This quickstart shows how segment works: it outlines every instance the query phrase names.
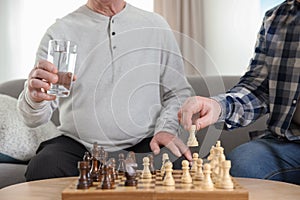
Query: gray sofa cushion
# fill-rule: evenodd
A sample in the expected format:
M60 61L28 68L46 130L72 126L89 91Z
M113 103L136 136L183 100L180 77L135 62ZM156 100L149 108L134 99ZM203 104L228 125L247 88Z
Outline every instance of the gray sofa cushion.
M34 128L30 128L25 125L21 117L18 113L17 108L17 99L7 95L0 94L0 153L2 153L19 160L26 161L30 159L34 156L37 149L40 143L46 140L59 136L60 134L55 125L51 121L41 126Z
M15 79L17 80L13 80L1 83L0 86L0 94L4 94L15 98L17 99L19 95L22 91L24 88L24 84L26 80L27 79ZM59 113L57 109L53 114L52 118L51 119L53 123L57 126L59 125Z
M27 166L28 165L16 164L9 164L1 163L0 166L0 188L14 184L24 182L25 180L25 176L24 176Z

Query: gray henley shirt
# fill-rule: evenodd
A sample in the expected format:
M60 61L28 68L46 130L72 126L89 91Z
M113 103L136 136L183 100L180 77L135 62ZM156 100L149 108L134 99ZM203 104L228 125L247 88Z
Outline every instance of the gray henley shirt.
M163 18L159 15L136 8L127 3L126 7L119 13L112 17L108 17L92 11L86 5L58 20L48 29L41 42L38 50L36 60L47 59L47 48L49 39L59 39L72 40L78 44L78 53L75 72L77 79L73 84L70 96L66 98L60 98L54 101L45 101L38 103L31 101L28 95L27 82L19 98L18 107L27 125L32 127L36 127L49 121L54 110L58 108L60 112L60 124L58 128L62 134L72 137L89 148L96 142L108 151L112 151L129 147L138 143L144 138L162 131L177 134L180 127L177 120L177 111L186 98L192 95L192 90L184 75L183 61L173 33Z

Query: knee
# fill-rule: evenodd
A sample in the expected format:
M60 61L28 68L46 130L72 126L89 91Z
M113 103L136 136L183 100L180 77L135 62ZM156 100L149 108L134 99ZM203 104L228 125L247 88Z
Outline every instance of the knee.
M32 158L28 164L28 166L25 175L26 181L31 181L44 179L48 178L52 178L51 177L50 173L54 166L52 166L54 162L53 161L50 157L44 155L42 156L38 154ZM49 156L51 156L50 154Z
M264 178L268 172L266 171L268 163L267 164L268 160L263 154L263 150L258 146L254 144L254 145L250 143L246 143L234 149L227 157L228 160L231 160L232 166L230 172L232 176L239 177L260 178Z
M76 163L76 161L72 161L65 159L59 158L59 156L53 153L49 152L44 152L40 154L38 154L31 159L28 165L25 175L26 181L40 180L43 179L53 178L69 176L74 176L78 175L78 171Z

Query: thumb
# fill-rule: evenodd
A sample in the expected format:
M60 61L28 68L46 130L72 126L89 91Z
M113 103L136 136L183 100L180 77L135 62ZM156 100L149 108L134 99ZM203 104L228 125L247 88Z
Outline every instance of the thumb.
M156 155L160 153L160 149L159 144L157 140L153 138L150 143L150 147L151 149L155 156Z

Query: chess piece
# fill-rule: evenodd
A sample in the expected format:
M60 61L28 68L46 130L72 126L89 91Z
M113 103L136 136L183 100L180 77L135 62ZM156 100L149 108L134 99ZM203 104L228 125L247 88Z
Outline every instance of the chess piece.
M149 166L150 164L149 159L148 157L144 157L143 160L143 167L144 165L141 177L143 179L151 179L152 177L152 176Z
M182 173L181 182L185 184L188 184L192 183L192 178L189 172L189 162L187 160L183 160L182 163Z
M226 189L232 189L234 188L234 184L233 183L229 172L230 172L231 165L231 161L229 160L225 160L225 162L224 160L222 164L223 170L223 176L222 180L220 184L221 188Z
M100 166L99 157L100 159L98 144L96 143L93 144L92 155L92 165L90 170L90 174L91 178L94 182L100 182L101 178L100 180Z
M125 182L125 186L137 186L136 173L131 173L131 174L127 172L125 172L125 176L126 178Z
M199 154L197 153L193 153L193 160L191 170L191 172L195 173L197 170L197 161L199 157Z
M204 178L202 182L201 187L205 190L210 190L214 188L214 186L213 182L211 178L211 168L210 164L206 163L205 162L203 169Z
M136 176L136 172L137 164L133 158L132 156L127 156L127 159L125 161L125 175L126 179L125 182L125 186L135 186L137 185Z
M187 146L192 147L198 146L199 145L195 134L196 132L196 125L192 125L189 131L189 135L190 134L187 142Z
M83 157L83 161L85 161L89 162L91 168L91 161L92 159L90 154L87 150L87 153L86 151Z
M87 176L89 167L89 163L86 161L79 161L78 164L79 176L77 185L77 189L88 189L89 187L89 182Z
M221 188L222 187L221 185L223 177L223 173L224 175L223 170L224 172L222 164L226 159L224 153L224 149L220 149L219 163L219 165L218 170L219 168L218 174L216 178L215 185L217 188Z
M126 170L125 167L125 162L124 155L125 154L121 153L119 155L119 165L117 170L119 175L124 174Z
M83 161L86 161L88 164L88 170L87 175L86 175L88 180L89 186L92 186L93 182L92 178L91 177L90 171L92 166L92 158L89 152L85 152L85 154L83 158Z
M128 161L129 162L136 163L136 157L134 152L133 151L129 151L127 155L126 161L127 159Z
M149 169L150 167L151 174L154 175L155 173L154 163L154 159L152 154L149 154L148 156L150 164Z
M169 161L169 157L167 153L164 153L162 156L162 165L160 171L162 177L164 177L165 172L164 165L165 164L168 159Z
M108 162L108 166L110 166L111 167L112 175L111 175L114 180L116 180L118 177L118 175L116 171L116 162L115 158L110 158Z
M110 175L109 170L107 166L108 165L103 165L103 177L100 185L101 189L112 189L113 187L113 186Z
M107 154L107 153L102 146L101 148L100 146L99 152L99 156L100 166L102 169L102 166L106 164Z
M203 160L200 158L199 158L196 163L197 167L196 173L195 174L195 178L193 178L197 181L202 181L204 178L203 169L202 171L203 164Z
M211 165L211 163L214 157L214 148L216 147L212 146L210 150L209 157L208 155L207 159Z
M163 181L163 185L168 186L173 186L175 185L175 181L172 175L173 168L172 170L173 164L169 161L168 160L165 164L165 177Z
M218 177L219 169L220 166L219 159L221 155L224 151L224 149L225 148L221 147L221 143L222 142L218 141L217 142L214 149L214 167L212 169L212 177L214 182L216 182Z

